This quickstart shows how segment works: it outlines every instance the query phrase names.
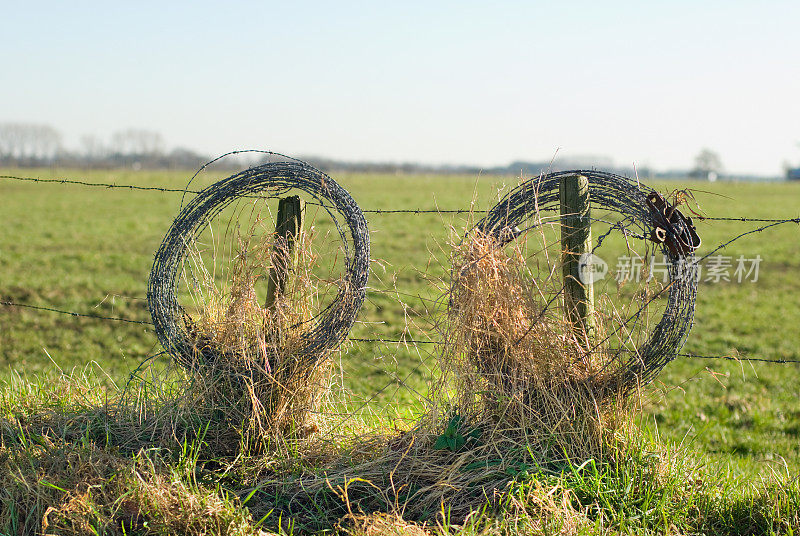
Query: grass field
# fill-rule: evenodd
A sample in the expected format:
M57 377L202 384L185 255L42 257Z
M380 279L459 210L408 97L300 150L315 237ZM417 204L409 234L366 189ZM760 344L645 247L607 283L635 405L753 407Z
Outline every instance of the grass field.
M0 235L0 300L108 316L149 321L145 293L153 255L178 210L181 194L29 183L0 179L0 211L4 231ZM719 480L721 490L745 489L764 475L798 476L800 467L800 365L679 358L668 365L642 397L639 425L646 436L663 445L684 446ZM787 224L742 238L718 253L734 258L761 256L758 282L700 282L695 323L683 351L708 356L732 355L800 361L800 226ZM436 341L437 300L444 294L450 251L447 241L465 230L467 215L429 214L368 214L374 260L367 300L352 337ZM160 349L148 325L70 317L50 312L0 306L0 363L7 382L20 375L29 380L57 377L60 373L93 366L101 384L121 386L140 361ZM352 393L352 402L364 411L407 418L417 415L435 371L431 345L350 342L341 356L344 384ZM451 209L471 207L479 214L517 183L515 178L352 175L335 177L364 209ZM794 218L800 210L800 184L696 183L688 182L650 184L665 193L676 188L695 188L700 207L709 216ZM71 170L4 170L1 174L181 188L191 174L184 172L79 171ZM698 223L702 254L758 224L714 221Z

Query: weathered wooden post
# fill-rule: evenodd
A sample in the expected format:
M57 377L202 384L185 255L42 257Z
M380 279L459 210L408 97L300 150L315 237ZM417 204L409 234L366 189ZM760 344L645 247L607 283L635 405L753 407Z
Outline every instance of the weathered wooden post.
M273 308L278 295L284 294L289 272L289 267L295 265L297 260L297 249L294 243L299 240L302 229L305 203L299 196L291 196L280 199L278 209L276 224L275 239L269 276L265 306L268 310Z
M576 334L579 338L594 336L594 298L591 256L592 248L589 185L586 177L575 174L561 177L559 186L561 222L562 265L565 313L572 325ZM584 266L580 264L584 259ZM580 274L583 269L583 278Z

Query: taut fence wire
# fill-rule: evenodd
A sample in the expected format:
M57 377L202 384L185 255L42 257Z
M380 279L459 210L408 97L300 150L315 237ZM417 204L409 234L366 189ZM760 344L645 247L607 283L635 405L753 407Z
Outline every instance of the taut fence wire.
M167 193L180 193L199 194L201 190L190 190L183 188L173 188L112 183L93 182L62 178L56 179L45 179L34 177L26 177L7 175L0 175L0 179L47 184L55 184L74 185L110 189L119 189L135 191L147 191ZM361 212L382 215L405 214L417 215L426 214L471 214L475 212L475 208L456 208L452 209L430 208L392 209L366 208ZM696 216L699 221L719 221L773 223L800 223L800 216L787 218L756 218L733 216L712 217L708 216Z
M85 313L29 304L24 304L0 299L0 305L10 307L25 308L35 310L57 313L74 317L81 318L138 324L153 326L153 322L119 317L114 317ZM786 359L773 359L753 357L721 355L704 355L689 353L676 353L677 357L704 359L717 359L735 361L747 361L780 364L800 364L800 360ZM347 340L351 342L411 345L429 345L438 344L437 341L414 339L410 338L396 339L381 337L348 337ZM161 352L160 355L166 352Z

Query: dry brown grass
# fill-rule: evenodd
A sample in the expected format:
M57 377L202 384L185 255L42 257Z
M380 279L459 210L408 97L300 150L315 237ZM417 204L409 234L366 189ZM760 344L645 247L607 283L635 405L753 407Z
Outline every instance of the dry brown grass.
M406 521L396 514L375 513L368 515L357 515L349 514L340 520L337 527L342 533L351 536L428 536L432 534L419 525Z
M440 365L443 372L443 381L438 388L442 396L436 397L467 420L478 423L489 433L488 441L515 436L529 446L539 445L541 460L604 458L609 431L617 429L624 404L612 381L615 363L610 363L601 347L590 353L595 341L569 323L557 299L561 286L560 278L538 280L530 276L520 246L498 247L493 238L477 233L454 248L453 279L450 287L448 313L442 329L444 343ZM602 333L603 329L596 318L595 333Z
M232 436L238 436L238 450L252 454L278 450L287 453L287 441L309 436L319 430L319 411L331 381L331 355L317 356L313 362L301 354L303 335L312 320L317 304L317 280L311 271L317 260L311 249L311 235L304 233L296 240L291 255L284 239L260 232L260 219L245 233L236 232L232 264L221 284L207 270L199 269L201 290L195 294L197 312L194 318L186 314L184 320L194 348L194 365L189 367L194 394L193 406L212 408L220 427L214 432L223 434L222 442L231 443ZM259 302L255 286L268 280L272 265L278 265L285 276L285 289L270 308ZM200 252L195 252L195 266L203 267Z
M0 446L0 485L2 489L2 502L0 509L0 526L14 534L73 535L100 534L112 535L135 534L196 534L233 535L260 534L253 526L253 519L232 500L225 499L213 490L196 485L189 485L156 455L140 454L136 459L119 455L90 443L83 445L38 436L33 443Z
M381 511L408 520L465 522L479 507L504 504L511 482L531 472L557 472L583 460L613 461L623 447L619 433L627 422L627 403L608 380L611 374L602 351L584 359L587 338L564 320L559 309L545 310L546 299L558 290L528 276L520 251L510 255L487 237L476 235L455 246L446 317L442 324L442 343L438 351L440 379L430 392L428 412L409 430L387 434L380 432L338 441L338 456L321 457L322 463L307 465L301 474L288 479L281 473L266 471L253 483L259 494L253 508L258 511L260 503L271 508L276 496L286 505L286 512L318 528L343 515L359 516ZM540 506L556 516L565 505L545 502Z

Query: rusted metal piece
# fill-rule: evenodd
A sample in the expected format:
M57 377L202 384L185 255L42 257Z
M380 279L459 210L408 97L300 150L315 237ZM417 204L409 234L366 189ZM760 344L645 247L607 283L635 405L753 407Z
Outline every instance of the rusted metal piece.
M683 215L676 206L672 206L663 196L656 192L652 192L646 198L648 206L654 218L656 225L651 233L650 240L656 243L665 243L670 252L676 256L684 256L694 253L702 243L691 218Z

